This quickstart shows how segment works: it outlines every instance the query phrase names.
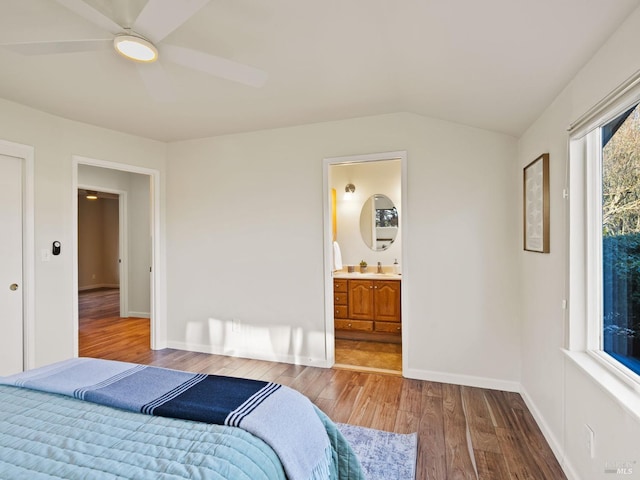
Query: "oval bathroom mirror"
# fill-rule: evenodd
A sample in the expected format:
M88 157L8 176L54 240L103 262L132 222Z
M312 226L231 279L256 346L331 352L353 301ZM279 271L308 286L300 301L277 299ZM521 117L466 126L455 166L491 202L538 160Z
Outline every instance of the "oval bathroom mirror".
M398 213L396 208L392 201L385 195L381 194L375 194L367 199L362 208L360 219L360 230L363 240L368 247L375 251L383 251L389 248L391 244L395 241L398 231Z

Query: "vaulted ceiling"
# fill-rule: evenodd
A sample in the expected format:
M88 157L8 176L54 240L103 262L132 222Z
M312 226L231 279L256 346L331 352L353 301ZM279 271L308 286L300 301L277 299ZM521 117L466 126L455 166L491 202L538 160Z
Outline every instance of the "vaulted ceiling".
M395 112L406 111L517 136L527 128L640 2L633 0L211 0L158 44L161 66L173 95L164 98L151 92L138 71L141 67L122 58L112 49L51 55L25 55L0 47L0 97L71 119L158 140L171 141ZM27 42L111 38L102 28L54 0L0 0L0 44ZM202 51L265 71L269 78L260 88L206 74L165 60L164 43ZM146 0L86 0L87 4L121 25L133 22L145 5Z

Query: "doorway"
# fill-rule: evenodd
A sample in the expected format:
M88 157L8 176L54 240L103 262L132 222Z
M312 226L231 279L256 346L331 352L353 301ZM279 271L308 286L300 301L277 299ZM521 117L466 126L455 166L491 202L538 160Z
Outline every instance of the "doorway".
M79 319L81 323L92 319L124 317L130 317L127 299L127 281L122 284L121 280L128 277L127 261L128 251L125 222L127 217L127 191L108 190L93 186L80 185L78 189L78 256L78 271Z
M74 198L76 217L75 234L74 282L75 286L74 317L75 322L74 343L75 354L78 355L81 330L80 315L80 304L81 298L86 312L112 320L110 324L129 324L118 320L136 318L146 321L148 335L152 350L166 347L166 333L158 325L160 317L156 292L160 272L158 255L159 217L159 173L154 170L74 156L74 184L76 191ZM96 236L98 230L102 230L103 236L97 243L103 247L90 254L80 243L83 235ZM90 225L83 225L80 213L87 208L94 211ZM88 192L98 197L92 204L85 203ZM104 313L100 308L100 302L104 302ZM77 192L82 192L85 198L79 198ZM91 297L82 293L87 291L92 292ZM118 315L104 316L117 311ZM91 329L99 333L101 329Z
M406 219L403 207L406 203L406 152L389 152L377 154L329 158L324 160L324 181L327 201L325 207L325 259L327 359L329 364L340 368L401 374L406 356L403 346L408 316L404 305L406 277L402 275L402 266L406 261L403 248Z

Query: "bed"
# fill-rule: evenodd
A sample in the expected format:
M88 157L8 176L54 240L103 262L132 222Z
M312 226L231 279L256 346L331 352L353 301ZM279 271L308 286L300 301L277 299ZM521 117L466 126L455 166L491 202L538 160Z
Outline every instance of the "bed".
M253 380L200 374L114 361L82 358L73 359L8 377L0 377L0 479L110 479L121 478L142 479L236 479L240 480L311 479L362 480L363 476L358 459L333 422L304 396L285 386Z

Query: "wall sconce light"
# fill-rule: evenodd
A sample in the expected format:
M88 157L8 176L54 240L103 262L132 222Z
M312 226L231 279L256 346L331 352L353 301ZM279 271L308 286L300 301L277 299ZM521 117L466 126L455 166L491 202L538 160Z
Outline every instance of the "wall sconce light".
M85 198L89 200L96 200L98 199L97 192L95 191L88 191L86 192L86 196Z
M345 200L349 200L353 198L354 196L355 189L355 185L350 183L345 186L345 191L344 198Z

